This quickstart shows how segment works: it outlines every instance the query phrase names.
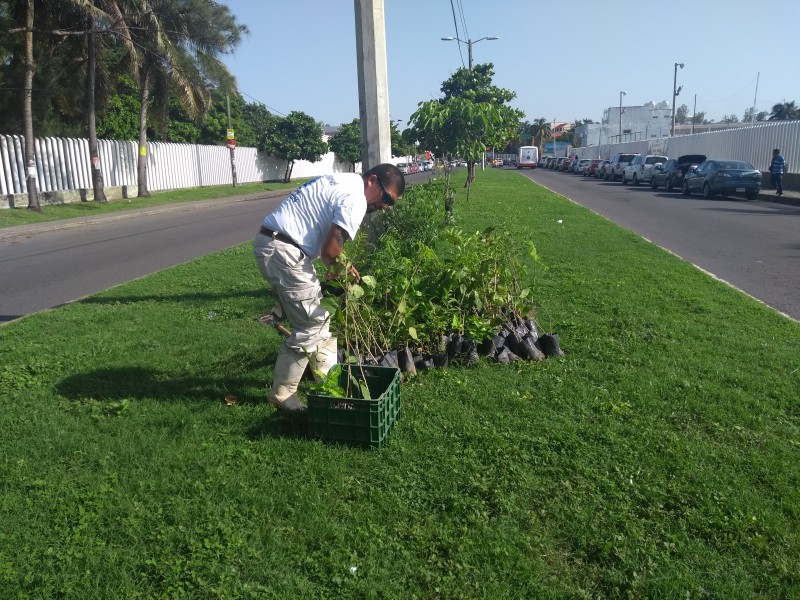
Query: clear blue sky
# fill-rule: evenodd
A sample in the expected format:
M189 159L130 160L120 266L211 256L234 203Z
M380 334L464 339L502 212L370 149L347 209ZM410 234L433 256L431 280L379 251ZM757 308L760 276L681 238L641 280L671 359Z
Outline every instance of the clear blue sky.
M600 2L596 0L549 2L538 0L401 0L385 0L390 114L403 127L419 102L441 97L440 86L457 68L467 65L467 45L439 38L456 35L463 40L497 36L501 39L473 43L473 63L494 63L494 84L518 94L512 105L524 111L529 122L537 118L569 122L586 117L599 122L606 107L619 105L619 91L626 90L625 107L672 99L674 62L686 64L678 73L678 86L684 86L675 104L687 104L690 114L697 94L697 111L718 122L727 113L741 118L755 98L757 111L768 111L776 102L800 101L800 0L674 0L662 2ZM354 0L298 0L287 2L256 0L221 0L251 30L233 55L225 58L247 102L262 102L276 115L299 110L326 124L339 125L358 117Z

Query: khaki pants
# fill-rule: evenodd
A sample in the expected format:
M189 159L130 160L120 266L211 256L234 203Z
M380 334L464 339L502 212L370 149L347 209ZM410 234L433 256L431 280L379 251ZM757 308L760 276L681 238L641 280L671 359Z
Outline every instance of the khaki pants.
M291 325L292 333L285 341L284 345L295 352L313 354L321 343L331 338L329 327L329 315L320 304L322 296L320 284L315 272L312 261L298 248L292 245L259 233L254 241L254 252L259 270L277 296L285 316Z

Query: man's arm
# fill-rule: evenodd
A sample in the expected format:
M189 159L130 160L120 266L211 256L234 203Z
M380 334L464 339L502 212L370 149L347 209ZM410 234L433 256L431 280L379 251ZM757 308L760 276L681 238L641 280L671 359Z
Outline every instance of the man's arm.
M335 263L336 259L342 251L345 241L350 238L346 231L336 224L332 224L326 238L323 242L321 249L321 258L324 264L329 266Z
M328 235L322 245L320 258L326 266L330 267L335 265L336 259L343 250L344 242L349 239L349 235L344 229L334 223L330 229ZM354 266L350 266L350 275L354 278L356 282L360 282L360 275ZM326 274L327 278L331 279L336 277L337 271L335 270Z

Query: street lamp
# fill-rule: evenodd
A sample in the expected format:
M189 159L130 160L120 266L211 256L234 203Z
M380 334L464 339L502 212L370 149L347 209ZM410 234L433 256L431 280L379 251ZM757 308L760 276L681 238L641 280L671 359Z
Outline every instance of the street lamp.
M675 110L676 98L679 94L682 88L682 86L679 88L676 87L677 81L677 71L679 66L682 70L685 67L684 63L674 63L674 71L673 92L672 113L672 117L671 136L674 136L675 124Z
M628 93L625 91L621 91L619 92L620 96L619 117L619 139L618 143L622 143L622 127L621 123L623 110L622 107L622 96L626 95Z
M457 41L464 44L467 44L468 48L468 63L470 71L473 67L472 52L472 45L477 43L483 40L497 40L500 38L497 36L488 36L475 40L468 39L467 41L462 40L456 37L442 37L441 40L444 41Z

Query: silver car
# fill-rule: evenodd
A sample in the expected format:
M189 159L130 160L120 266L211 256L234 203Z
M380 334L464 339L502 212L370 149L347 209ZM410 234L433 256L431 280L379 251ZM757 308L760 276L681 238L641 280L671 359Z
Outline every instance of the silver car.
M643 182L649 182L652 177L652 170L655 165L662 165L668 161L667 156L657 155L639 154L626 166L622 170L622 184L625 185L630 181L635 187Z

